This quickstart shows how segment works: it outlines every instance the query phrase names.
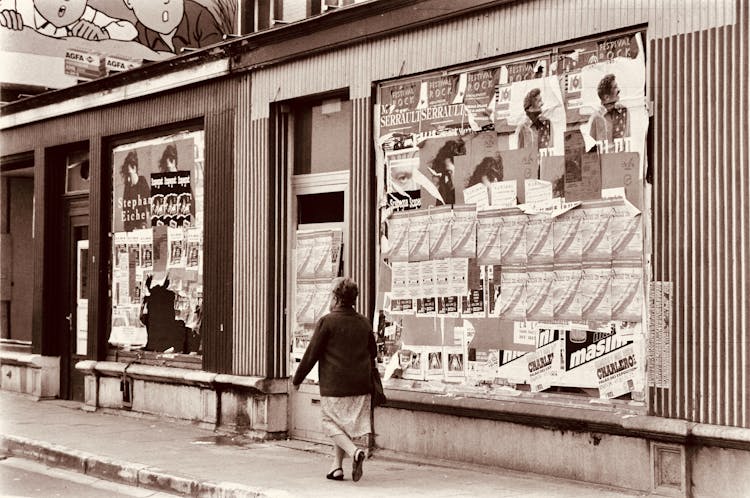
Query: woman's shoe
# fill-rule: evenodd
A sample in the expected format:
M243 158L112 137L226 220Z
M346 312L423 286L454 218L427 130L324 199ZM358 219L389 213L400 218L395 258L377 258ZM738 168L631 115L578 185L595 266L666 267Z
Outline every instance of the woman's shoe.
M344 479L344 474L343 469L339 467L329 472L326 476L326 478L330 480L341 481Z
M358 449L355 453L353 457L352 468L352 480L355 482L359 481L363 473L363 464L366 456L364 450Z

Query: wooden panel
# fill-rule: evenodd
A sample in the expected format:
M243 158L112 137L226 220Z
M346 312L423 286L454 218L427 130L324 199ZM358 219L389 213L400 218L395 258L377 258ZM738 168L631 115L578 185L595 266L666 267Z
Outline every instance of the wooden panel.
M107 344L109 332L107 325L109 300L108 295L108 262L110 253L107 238L110 230L111 210L110 202L111 176L102 174L102 163L103 157L102 140L100 136L93 136L89 143L89 253L92 257L89 262L89 285L88 326L87 357L103 361L106 357Z

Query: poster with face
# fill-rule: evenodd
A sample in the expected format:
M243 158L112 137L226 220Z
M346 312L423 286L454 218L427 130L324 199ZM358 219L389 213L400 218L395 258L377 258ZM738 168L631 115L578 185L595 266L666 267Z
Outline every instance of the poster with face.
M122 243L115 244L113 254L113 316L137 316L137 322L129 318L127 327L146 328L146 348L161 351L172 348L174 352L198 351L201 341L185 345L184 326L197 332L200 326L202 301L203 199L203 132L188 132L162 138L141 141L116 147L112 152L112 232L117 234L116 241L128 240L127 252L118 250L127 246ZM132 347L143 347L143 342L127 344L122 333L123 325L113 324L113 344ZM124 288L135 311L124 314L118 308Z
M525 80L499 85L499 98L503 98L503 113L496 113L496 128L499 133L512 134L509 140L509 149L533 148L540 151L540 155L561 155L563 150L563 134L565 130L565 110L557 77L546 77L537 79Z
M586 66L608 61L618 58L629 58L634 59L642 56L642 49L637 40L640 35L631 34L595 41L579 43L562 49L553 58L551 66L551 74L558 76L566 104L567 120L570 123L585 121L588 116L580 112L583 105L582 94L583 85L581 73Z
M191 133L174 139L162 139L137 143L119 147L113 151L112 165L113 177L113 231L129 231L158 225L175 226L195 226L199 224L195 213L203 206L198 206L197 189L202 195L203 161L196 161L197 147L203 148L195 140Z
M462 203L462 179L467 177L469 169L466 144L462 138L453 136L426 140L420 146L420 161L419 174L430 181L420 184L421 191L422 207Z
M645 63L640 35L636 35L634 39L639 49L636 58L618 57L586 66L581 71L581 102L580 113L589 117L580 128L586 142L587 151L597 145L600 152L636 152L643 158L648 121L648 116L645 106Z

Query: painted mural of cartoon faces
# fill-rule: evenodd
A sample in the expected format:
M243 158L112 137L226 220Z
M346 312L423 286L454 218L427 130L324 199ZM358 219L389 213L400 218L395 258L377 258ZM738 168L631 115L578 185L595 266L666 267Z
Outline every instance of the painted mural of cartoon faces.
M57 27L69 26L81 18L87 5L87 0L34 0L34 5L37 10L48 22Z
M148 28L158 33L166 35L174 32L182 20L184 13L184 0L124 0L127 7L133 11L139 22Z

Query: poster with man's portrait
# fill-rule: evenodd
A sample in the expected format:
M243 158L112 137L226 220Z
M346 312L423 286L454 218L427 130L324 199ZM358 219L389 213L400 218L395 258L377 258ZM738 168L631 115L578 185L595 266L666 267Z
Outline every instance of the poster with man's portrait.
M597 146L600 153L637 152L643 157L648 121L648 115L645 105L645 64L640 35L636 35L635 40L640 48L636 57L618 57L585 66L581 71L581 102L580 113L588 119L580 126L588 151Z
M532 148L543 151L542 155L562 155L562 138L566 124L565 110L558 77L550 77L523 80L499 86L498 99L504 99L503 112L497 114L496 128L499 133L510 134L508 144L510 149Z

